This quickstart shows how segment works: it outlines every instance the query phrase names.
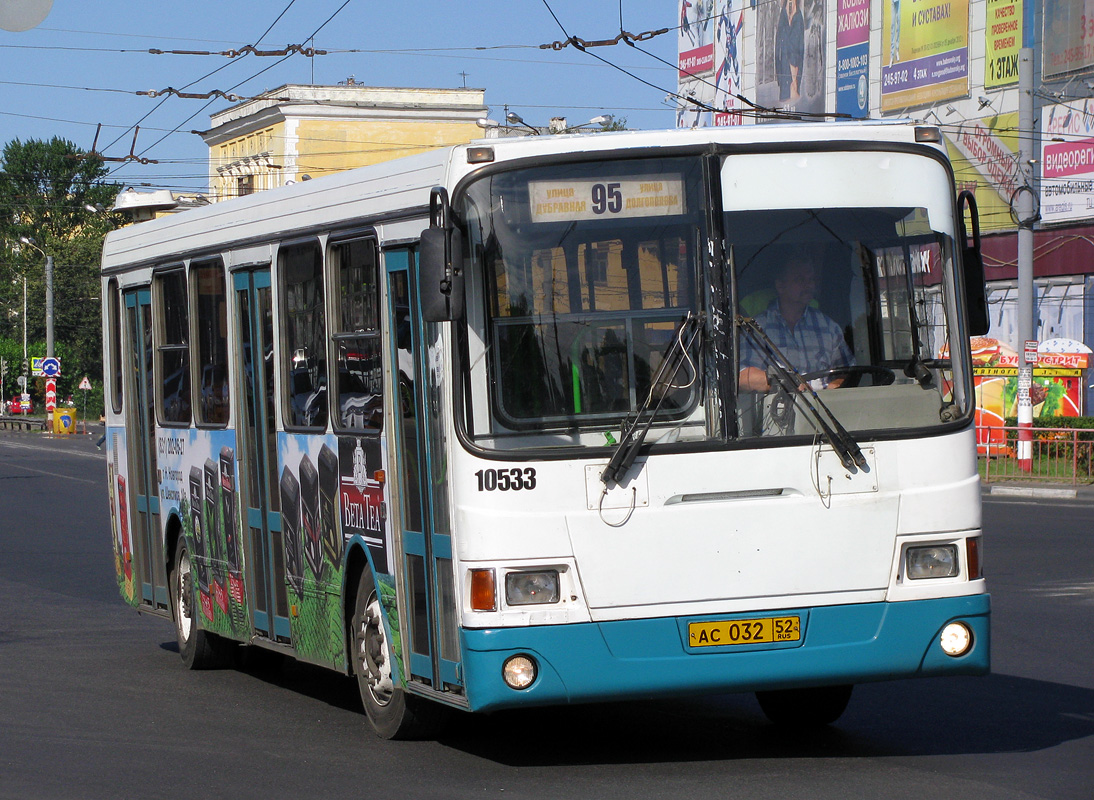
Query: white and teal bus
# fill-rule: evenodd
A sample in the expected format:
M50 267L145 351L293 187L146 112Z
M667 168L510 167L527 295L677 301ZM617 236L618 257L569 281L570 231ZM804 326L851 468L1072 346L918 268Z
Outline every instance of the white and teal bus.
M774 722L824 724L840 716L856 683L911 677L984 674L989 670L990 602L981 571L981 524L969 342L986 324L975 203L958 195L938 129L908 124L840 123L483 140L191 210L114 231L104 243L103 280L110 492L118 583L123 597L142 612L174 619L182 658L191 669L223 664L239 644L277 651L357 677L367 717L383 737L425 736L449 708L468 711L730 692L754 692ZM817 335L786 319L785 263L805 255L811 262L802 313L821 325L842 357L817 365Z

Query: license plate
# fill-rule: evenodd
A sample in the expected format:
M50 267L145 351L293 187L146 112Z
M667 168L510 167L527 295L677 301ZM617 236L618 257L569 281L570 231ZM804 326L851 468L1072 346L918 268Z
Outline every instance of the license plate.
M688 623L689 645L693 648L800 641L800 618L796 616L777 617Z

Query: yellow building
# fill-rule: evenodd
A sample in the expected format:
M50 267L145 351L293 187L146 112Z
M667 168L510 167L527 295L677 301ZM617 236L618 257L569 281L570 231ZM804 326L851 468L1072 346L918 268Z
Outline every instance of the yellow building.
M284 85L211 116L212 127L201 134L210 149L209 174L211 199L217 201L421 152L428 149L467 142L484 135L476 121L487 114L483 89L434 89L366 87L351 80L336 86Z

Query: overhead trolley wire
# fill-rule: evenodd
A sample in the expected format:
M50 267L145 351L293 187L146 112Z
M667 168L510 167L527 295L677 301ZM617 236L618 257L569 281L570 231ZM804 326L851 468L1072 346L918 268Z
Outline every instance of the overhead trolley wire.
M200 109L196 111L141 152L146 153L170 136L177 132L188 122L212 105L212 99ZM303 38L304 41L310 40L331 22L353 0L345 0L331 15L308 36ZM232 91L282 63L292 57L291 52L272 64L231 87L228 91ZM259 45L263 39L296 1L292 0L256 41ZM183 87L185 89L208 77L236 61L230 61L203 77ZM171 95L166 95L155 108L160 107ZM141 119L146 119L147 115Z

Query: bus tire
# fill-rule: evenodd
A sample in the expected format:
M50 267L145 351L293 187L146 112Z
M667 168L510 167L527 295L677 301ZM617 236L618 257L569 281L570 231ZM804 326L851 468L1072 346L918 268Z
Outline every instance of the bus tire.
M392 675L390 646L383 623L383 613L369 568L365 566L360 575L351 624L351 639L353 666L365 712L374 731L384 739L418 739L435 737L443 727L447 709L439 704L411 695L396 685Z
M233 643L199 628L197 623L198 607L191 558L184 538L180 536L177 545L171 573L172 609L180 655L187 668L193 670L222 668L230 664Z
M756 692L756 697L766 717L774 724L787 727L804 728L822 727L834 723L842 715L848 704L854 685L831 686Z

